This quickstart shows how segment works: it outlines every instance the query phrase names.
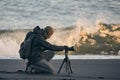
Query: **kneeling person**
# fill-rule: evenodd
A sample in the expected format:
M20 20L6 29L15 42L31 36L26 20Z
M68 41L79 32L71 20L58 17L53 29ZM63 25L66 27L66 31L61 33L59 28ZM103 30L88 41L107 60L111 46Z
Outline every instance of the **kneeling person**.
M26 39L32 34L34 34L34 39L32 40L31 47L31 52L28 58L28 62L30 63L30 68L34 70L34 72L39 73L54 73L54 69L50 63L49 62L54 56L55 55L54 51L58 51L69 50L69 47L65 46L59 46L53 45L46 41L47 39L51 37L54 31L52 27L48 26L44 29L45 30L39 28L39 26L38 26L34 28L32 33L28 33L26 37Z

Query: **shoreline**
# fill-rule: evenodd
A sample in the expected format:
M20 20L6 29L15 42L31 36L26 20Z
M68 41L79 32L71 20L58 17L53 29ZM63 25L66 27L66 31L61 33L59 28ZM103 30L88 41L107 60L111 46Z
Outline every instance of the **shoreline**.
M120 55L91 55L87 54L85 55L69 55L67 56L71 59L120 59ZM65 55L55 55L53 58L53 60L62 59L64 59ZM18 57L20 56L16 57L0 57L0 59L20 59L18 60L22 59Z
M116 80L120 80L120 59L70 59L71 63L72 71L73 69L73 74L70 76L66 76L64 66L62 69L60 73L61 74L57 74L57 72L63 60L62 59L58 60L53 60L50 62L55 68L55 74L53 75L36 74L30 74L16 73L16 71L20 70L24 70L25 68L25 64L27 64L23 61L25 60L13 59L0 59L0 80L6 80L4 79L11 80L27 80L25 79L34 80L68 80L66 79L71 80L92 80L90 79L94 80L98 79L109 80L109 79Z

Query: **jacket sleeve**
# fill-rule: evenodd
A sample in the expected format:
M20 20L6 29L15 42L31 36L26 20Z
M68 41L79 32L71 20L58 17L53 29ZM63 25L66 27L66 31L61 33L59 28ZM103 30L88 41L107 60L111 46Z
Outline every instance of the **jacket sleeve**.
M39 44L45 48L47 50L59 51L63 51L64 50L64 46L59 46L53 45L48 42L41 36L39 38Z

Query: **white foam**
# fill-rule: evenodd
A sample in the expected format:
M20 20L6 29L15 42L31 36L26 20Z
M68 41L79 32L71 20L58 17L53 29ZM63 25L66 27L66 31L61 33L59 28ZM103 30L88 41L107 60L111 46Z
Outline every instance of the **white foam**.
M69 55L69 58L72 59L120 59L120 55ZM63 55L54 55L56 56L52 59L64 59L65 56Z
M120 59L120 55L68 55L69 59ZM20 59L19 55L15 56L16 55L12 56L14 55L10 55L8 56L0 56L0 59ZM56 55L52 58L54 59L52 60L63 59L66 57L64 55Z

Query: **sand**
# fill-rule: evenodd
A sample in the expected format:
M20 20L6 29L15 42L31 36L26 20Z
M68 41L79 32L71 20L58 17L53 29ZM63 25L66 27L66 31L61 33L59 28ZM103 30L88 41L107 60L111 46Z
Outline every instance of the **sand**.
M71 65L73 72L73 74L69 75L65 73L65 69L63 65L63 67L60 73L61 74L57 74L57 72L63 60L52 60L51 63L55 68L55 73L54 75L46 74L28 74L21 72L15 72L19 70L24 70L25 68L25 64L26 64L23 60L15 59L0 59L0 80L120 80L120 59L80 59L74 60L76 59L71 60Z

